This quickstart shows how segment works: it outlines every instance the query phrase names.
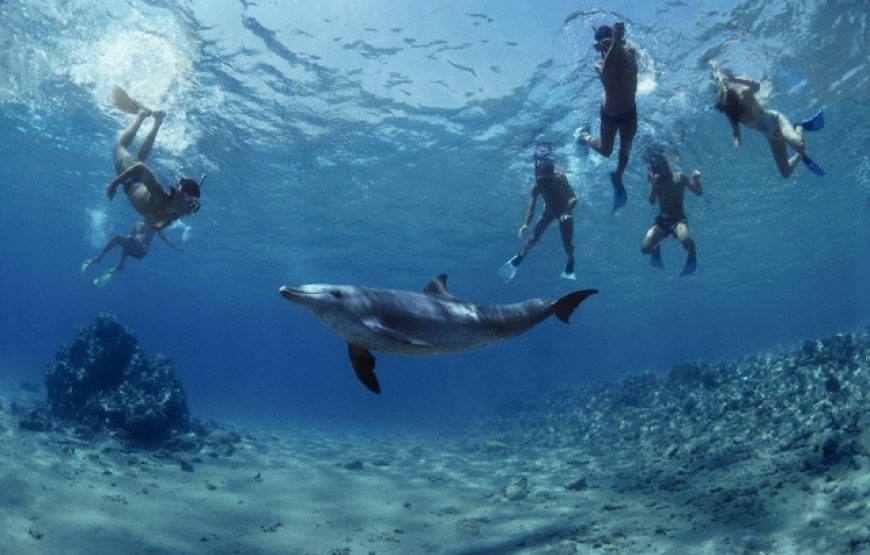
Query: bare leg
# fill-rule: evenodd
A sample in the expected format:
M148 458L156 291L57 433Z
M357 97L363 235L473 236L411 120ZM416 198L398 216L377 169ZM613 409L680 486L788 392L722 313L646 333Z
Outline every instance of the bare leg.
M592 137L589 133L585 132L581 133L581 140L585 141L591 148L603 156L608 157L612 154L616 135L619 127L602 121L600 125L600 140Z
M545 210L536 224L532 236L524 245L520 251L519 255L521 258L525 256L530 249L535 245L546 229L555 217L555 214Z
M559 224L562 241L569 262L573 262L574 258L574 248L572 241L574 228L573 223L573 217L565 221L560 220Z
M118 272L123 270L124 268L124 263L128 255L127 251L125 248L122 253L122 255L119 261L115 267L112 271L114 272Z
M135 120L124 130L118 138L114 146L113 155L116 172L118 174L122 173L124 169L121 164L122 160L130 155L128 149L136 135L143 120L147 117L145 111L140 111L136 116Z
M657 225L653 225L647 232L642 243L641 252L645 255L649 255L666 235L667 235L663 228Z
M785 116L778 112L778 119L780 131L785 142L796 151L803 154L805 149L805 144L803 138L801 127L794 127Z
M618 164L615 172L617 180L621 183L623 175L628 163L632 146L633 140L636 134L637 128L637 121L635 120L630 123L619 127L620 143L620 147L618 157Z
M791 176L797 163L801 160L802 155L799 151L789 159L785 140L769 140L770 148L780 173L782 177L787 178Z
M152 114L154 118L154 124L137 152L137 157L140 161L144 161L149 155L152 149L158 132L163 120L164 112L154 110Z
M697 264L696 257L696 249L695 244L689 233L687 225L681 222L675 227L674 234L686 250L688 254L684 267L680 275L685 276L694 273Z
M100 262L103 257L111 251L114 247L119 246L123 249L126 243L130 236L117 235L108 242L102 250L93 260L94 264Z
M674 233L677 238L691 257L696 254L696 248L694 240L691 237L687 225L683 223L678 223L675 229Z

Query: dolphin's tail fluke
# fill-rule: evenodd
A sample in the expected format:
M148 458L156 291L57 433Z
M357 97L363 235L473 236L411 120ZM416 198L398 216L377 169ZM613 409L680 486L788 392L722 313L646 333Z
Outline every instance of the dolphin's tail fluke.
M580 303L588 297L599 292L593 288L588 290L576 291L562 297L553 303L553 312L560 320L566 323L570 323L569 319L571 315Z

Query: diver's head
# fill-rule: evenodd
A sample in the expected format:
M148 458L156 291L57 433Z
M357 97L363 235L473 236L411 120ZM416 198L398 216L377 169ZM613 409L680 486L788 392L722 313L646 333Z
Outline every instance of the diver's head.
M180 198L184 201L187 213L191 214L197 212L200 207L199 199L201 195L201 188L198 182L189 178L181 178L173 189L173 196Z
M647 162L651 172L661 175L667 175L672 173L669 163L661 150L652 150L647 155Z
M541 180L548 181L553 179L555 175L555 169L554 165L552 161L548 159L545 159L540 161L537 165L536 170L536 179Z
M595 28L595 43L594 48L603 54L609 50L612 44L613 38L613 30L611 26L605 25Z

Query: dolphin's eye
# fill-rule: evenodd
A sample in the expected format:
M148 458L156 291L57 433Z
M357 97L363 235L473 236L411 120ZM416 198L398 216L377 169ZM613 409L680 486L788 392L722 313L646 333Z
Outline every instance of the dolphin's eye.
M330 291L330 293L333 297L338 298L343 298L343 293L339 290L334 290Z

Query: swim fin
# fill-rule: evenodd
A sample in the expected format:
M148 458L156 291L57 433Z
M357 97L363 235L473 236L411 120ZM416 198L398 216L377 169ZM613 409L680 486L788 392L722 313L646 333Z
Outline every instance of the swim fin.
M117 85L113 87L112 94L112 101L115 107L125 112L135 115L142 111L150 112L150 110L140 103L128 95L128 93L122 88Z
M81 266L81 273L84 274L89 268L89 267L95 263L95 259L91 258L84 261Z
M611 172L610 178L614 188L614 197L612 213L616 212L620 208L626 204L627 200L627 193L621 180L617 179L616 174Z
M569 280L577 280L574 271L574 261L572 260L567 261L563 271L562 270L561 277Z
M587 156L589 152L589 146L587 142L581 138L582 134L590 130L586 125L579 127L576 131L575 152L579 155L583 156Z
M690 253L687 257L684 267L680 274L681 277L692 274L696 269L697 263L696 259L696 255Z
M112 269L99 276L92 281L93 285L101 288L105 286L114 276L116 272Z
M652 251L650 258L650 264L654 267L664 270L665 268L661 258L660 245L657 245Z
M822 109L819 109L817 113L810 118L799 123L799 127L800 127L805 131L812 131L810 132L818 131L824 128L825 123L823 111Z
M804 154L802 157L802 160L809 170L818 176L825 176L826 172L811 159Z
M506 262L505 264L501 266L497 272L500 277L506 282L511 281L515 276L519 265L522 260L521 256L517 254Z

